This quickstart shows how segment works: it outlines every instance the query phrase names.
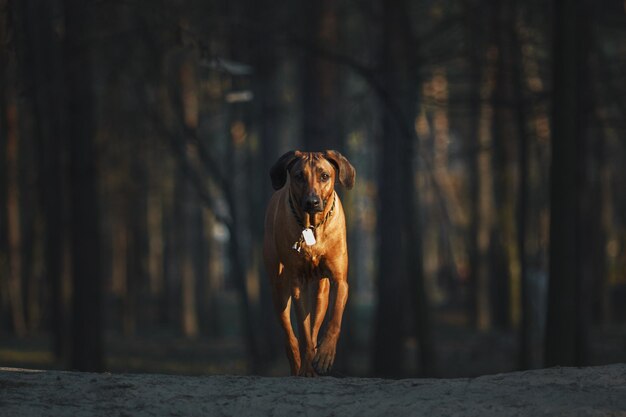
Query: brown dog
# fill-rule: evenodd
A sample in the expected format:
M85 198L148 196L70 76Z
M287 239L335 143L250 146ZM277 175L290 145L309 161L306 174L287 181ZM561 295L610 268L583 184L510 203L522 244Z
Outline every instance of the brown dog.
M348 295L347 271L348 265L345 218L342 205L334 189L335 180L348 189L353 187L355 179L355 170L345 157L338 152L330 150L325 152L310 152L290 151L281 156L270 171L273 188L277 190L270 199L265 221L264 258L270 281L275 309L286 336L286 347L292 375L311 376L327 373L333 364L344 310ZM318 346L318 335L328 307L331 282L336 289L336 297L324 340ZM295 336L291 323L290 314L292 299L295 307L299 338Z

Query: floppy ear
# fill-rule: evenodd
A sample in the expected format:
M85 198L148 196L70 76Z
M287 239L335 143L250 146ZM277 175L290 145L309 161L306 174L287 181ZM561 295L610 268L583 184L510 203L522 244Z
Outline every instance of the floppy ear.
M272 167L270 170L270 175L272 183L273 188L277 190L283 187L286 181L287 171L299 156L299 152L292 150L282 155Z
M355 181L356 172L354 167L350 163L343 155L336 151L332 150L328 150L324 152L324 157L332 164L333 164L337 172L337 178L340 184L347 189L352 189L354 185Z

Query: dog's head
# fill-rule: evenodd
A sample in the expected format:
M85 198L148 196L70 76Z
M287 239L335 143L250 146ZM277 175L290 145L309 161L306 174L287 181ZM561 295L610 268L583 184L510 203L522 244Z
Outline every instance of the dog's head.
M324 211L325 206L329 201L334 189L334 183L338 182L347 189L351 189L354 185L356 172L354 168L346 158L334 149L322 152L312 152L290 151L281 156L271 169L270 172L273 188L277 190L285 186L288 174L290 179L289 185L293 196L302 210L312 214Z

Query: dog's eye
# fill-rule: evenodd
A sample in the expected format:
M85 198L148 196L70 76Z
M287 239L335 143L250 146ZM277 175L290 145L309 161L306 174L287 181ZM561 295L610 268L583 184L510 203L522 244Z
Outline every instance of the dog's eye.
M322 173L320 178L322 182L325 182L329 180L330 179L330 175L327 173Z
M297 174L296 172L295 179L299 182L303 182L304 180L304 176L303 172L298 172Z

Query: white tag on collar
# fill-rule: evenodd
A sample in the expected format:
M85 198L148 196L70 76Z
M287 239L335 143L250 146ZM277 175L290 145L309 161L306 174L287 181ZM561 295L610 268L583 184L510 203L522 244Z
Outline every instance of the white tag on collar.
M315 235L314 237L313 230L310 228L305 228L302 232L302 236L304 239L305 243L309 246L313 246L316 242Z

